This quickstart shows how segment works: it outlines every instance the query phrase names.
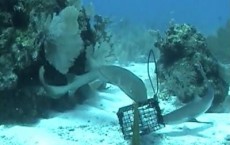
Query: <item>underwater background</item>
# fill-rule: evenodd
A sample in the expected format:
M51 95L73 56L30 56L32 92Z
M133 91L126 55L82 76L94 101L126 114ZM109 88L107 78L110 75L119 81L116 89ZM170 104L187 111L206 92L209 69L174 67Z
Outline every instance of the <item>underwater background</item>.
M123 0L0 0L0 145L93 145L97 144L114 145L170 145L198 144L207 145L230 145L230 93L229 89L230 79L230 0Z
M230 17L230 0L223 0L219 1L213 0L204 0L200 1L196 0L143 0L145 1L135 0L131 1L127 0L126 1L118 0L114 1L110 0L109 1L103 0L84 0L83 2L87 4L88 3L92 2L98 14L110 17L118 21L122 19L127 19L135 25L139 25L147 27L152 27L159 30L164 31L167 27L169 21L173 19L178 23L188 23L193 25L205 34L214 34L218 28L225 25L227 21Z

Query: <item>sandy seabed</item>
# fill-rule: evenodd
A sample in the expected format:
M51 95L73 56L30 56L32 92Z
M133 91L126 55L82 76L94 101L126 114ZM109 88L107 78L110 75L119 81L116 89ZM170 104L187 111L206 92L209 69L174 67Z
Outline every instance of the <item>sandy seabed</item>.
M118 119L116 114L119 108L128 105L132 104L132 101L121 91L115 86L110 85L106 91L100 92L95 96L89 99L81 105L77 105L75 109L64 113L51 113L51 117L48 119L41 119L37 124L29 125L30 126L14 125L10 126L0 125L0 145L99 145L130 145L129 141L125 140L119 126ZM213 113L211 114L204 114L197 118L201 121L205 121L212 122L212 124L198 123L191 123L189 122L177 125L170 126L166 126L162 129L158 131L145 136L141 136L142 145L230 145L230 113L220 113L222 114ZM127 68L129 69L141 78L145 83L148 78L146 72L146 64L133 64ZM161 103L161 108L167 109L171 109L169 104ZM152 93L149 85L146 85L150 95Z

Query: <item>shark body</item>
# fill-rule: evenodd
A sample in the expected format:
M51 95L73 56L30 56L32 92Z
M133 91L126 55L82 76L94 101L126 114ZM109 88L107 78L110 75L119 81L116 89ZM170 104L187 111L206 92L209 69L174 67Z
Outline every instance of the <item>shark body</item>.
M133 100L136 102L141 102L147 100L147 90L142 80L134 74L128 70L121 67L112 65L107 65L109 66L102 66L97 68L82 75L74 77L74 79L69 84L62 86L54 86L50 85L45 82L44 74L45 72L44 67L41 67L39 71L39 78L48 95L52 98L57 99L66 94L71 94L77 90L79 88L84 85L99 79L99 80L103 81L107 83L110 83L117 86L128 96Z
M39 70L39 78L42 84L48 95L49 96L54 99L57 99L61 97L66 94L70 95L74 94L74 92L82 86L92 81L97 79L97 74L95 72L87 73L83 75L79 76L75 76L71 81L72 82L66 85L60 86L55 86L47 84L45 81L44 75L45 71L44 67L42 66Z
M212 87L210 86L209 86L207 91L204 97L202 98L196 99L193 101L180 108L165 115L163 115L163 119L165 124L177 124L190 121L193 121L195 118L204 113L211 107L214 97L214 91Z
M206 95L201 98L197 98L195 99L191 102L180 108L165 115L163 115L163 119L166 125L167 124L177 124L190 121L194 121L199 123L200 122L196 120L196 117L206 112L211 106L214 99L214 90L211 84L208 80L202 67L201 64L197 64L195 65L197 69L201 74L208 87L207 90Z
M147 100L147 90L145 85L143 81L133 73L132 72L128 70L118 66L109 65L107 66L103 66L99 68L99 75L100 79L107 82L117 86L128 96L134 101L137 102L142 102Z

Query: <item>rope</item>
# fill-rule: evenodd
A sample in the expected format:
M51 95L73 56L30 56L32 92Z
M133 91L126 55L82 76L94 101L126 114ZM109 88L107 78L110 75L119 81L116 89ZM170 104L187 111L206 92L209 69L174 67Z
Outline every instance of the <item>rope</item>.
M158 92L159 84L158 75L158 71L156 59L154 51L151 49L149 52L147 65L147 69L148 77L150 81L151 86L153 90L154 94L153 98L156 100L158 100L157 96ZM151 54L153 56L153 60L155 65L156 81L157 86L156 87L156 91L153 85L152 79L151 79L149 67Z

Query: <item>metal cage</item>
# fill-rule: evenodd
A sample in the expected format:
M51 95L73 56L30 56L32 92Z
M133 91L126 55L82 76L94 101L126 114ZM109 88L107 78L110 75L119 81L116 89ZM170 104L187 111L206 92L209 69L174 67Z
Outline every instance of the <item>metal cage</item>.
M157 130L158 130L164 127L163 119L159 105L158 101L157 101L152 98L144 102L138 103L139 117L139 121L140 135L145 135ZM117 114L121 128L122 131L125 139L129 139L131 138L133 133L132 128L134 120L134 107L133 105L129 105L121 108L118 110Z

